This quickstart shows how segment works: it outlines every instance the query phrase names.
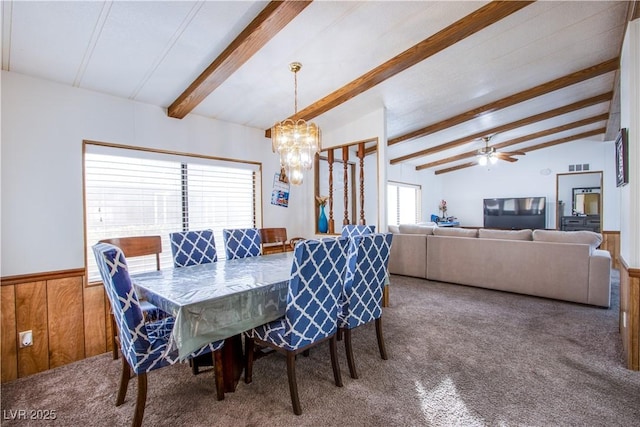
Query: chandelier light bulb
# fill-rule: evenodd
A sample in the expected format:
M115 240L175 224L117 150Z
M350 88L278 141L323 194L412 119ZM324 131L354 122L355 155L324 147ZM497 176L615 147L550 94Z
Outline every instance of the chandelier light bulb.
M482 156L478 158L479 165L484 166L488 165L487 164L487 158L486 156Z
M489 159L491 163L492 164L496 164L497 160L498 160L496 156L492 155L491 155Z
M300 153L300 160L301 164L305 165L309 165L310 163L310 157L308 152L306 151L304 151Z
M303 173L301 169L299 168L291 168L288 176L289 178L289 182L294 185L299 185L303 183Z

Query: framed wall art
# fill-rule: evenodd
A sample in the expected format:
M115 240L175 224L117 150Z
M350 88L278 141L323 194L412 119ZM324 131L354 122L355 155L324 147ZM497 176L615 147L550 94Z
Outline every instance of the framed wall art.
M629 181L628 174L629 174L628 167L628 133L626 128L621 128L618 134L615 143L615 158L616 166L615 164L616 178L616 186L619 187L626 185Z

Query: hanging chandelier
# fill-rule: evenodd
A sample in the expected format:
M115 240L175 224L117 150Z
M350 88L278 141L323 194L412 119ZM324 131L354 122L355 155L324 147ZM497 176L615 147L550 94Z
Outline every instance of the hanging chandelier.
M305 120L296 118L297 112L297 72L301 69L302 65L298 62L294 62L290 64L290 69L294 74L294 112L293 119L287 119L274 125L271 130L272 146L273 152L277 152L280 157L280 164L281 168L285 169L290 183L296 185L302 184L303 180L303 171L312 168L315 154L319 152L321 133L319 127L313 123L307 123Z

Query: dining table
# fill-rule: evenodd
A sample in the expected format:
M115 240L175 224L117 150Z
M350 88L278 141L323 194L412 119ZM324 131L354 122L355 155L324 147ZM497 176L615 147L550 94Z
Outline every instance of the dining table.
M242 332L277 319L285 314L289 281L293 259L293 251L267 255L225 260L204 264L135 274L131 276L132 284L139 297L148 301L175 318L175 323L170 341L170 349L177 349L179 358L185 360L194 351L214 341L226 340L222 350L225 391L234 392L243 368Z

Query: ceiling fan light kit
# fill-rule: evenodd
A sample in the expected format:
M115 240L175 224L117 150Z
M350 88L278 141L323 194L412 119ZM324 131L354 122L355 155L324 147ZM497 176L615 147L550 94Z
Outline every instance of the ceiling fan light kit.
M511 162L517 161L518 160L510 156L519 155L525 155L526 153L522 151L504 152L500 152L496 151L495 147L489 147L489 142L494 135L490 136L486 136L482 138L485 144L483 148L479 149L476 155L478 158L478 164L481 166L485 166L488 164L496 164L499 159L504 160Z
M479 157L478 161L479 165L484 166L485 166L490 163L490 164L494 164L497 163L497 157L492 154L487 154Z

